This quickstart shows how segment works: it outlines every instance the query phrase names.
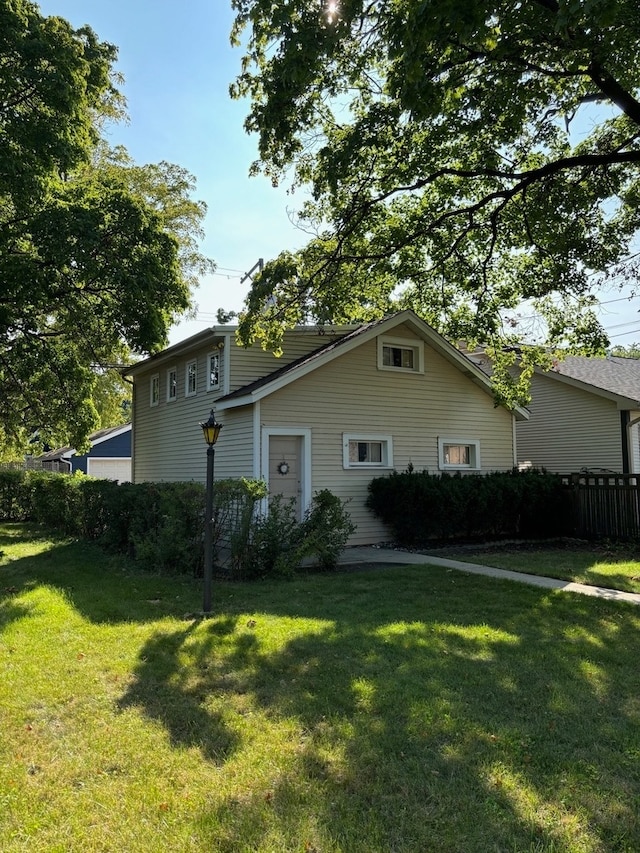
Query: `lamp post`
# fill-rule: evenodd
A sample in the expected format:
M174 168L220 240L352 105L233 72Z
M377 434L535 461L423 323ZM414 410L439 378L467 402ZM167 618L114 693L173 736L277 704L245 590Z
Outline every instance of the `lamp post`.
M204 587L203 610L205 614L211 613L213 566L213 493L215 445L218 439L222 425L216 421L213 408L208 419L200 424L207 447L206 503L204 534Z

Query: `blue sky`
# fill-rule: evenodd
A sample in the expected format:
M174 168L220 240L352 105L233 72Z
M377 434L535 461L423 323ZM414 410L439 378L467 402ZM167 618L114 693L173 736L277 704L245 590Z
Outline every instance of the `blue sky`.
M167 160L185 168L197 178L196 197L209 205L202 251L217 263L217 273L204 279L194 297L199 309L196 320L182 322L171 330L169 343L175 343L215 322L217 308L240 310L250 282L241 283L242 276L261 258L268 260L283 250L299 248L306 236L292 225L287 212L301 205L300 196L287 196L285 188L274 189L265 177L248 178L249 167L257 155L257 142L242 129L249 104L230 100L228 90L239 70L242 51L231 47L229 39L233 16L228 0L75 0L42 0L39 5L44 15L60 15L76 27L88 23L101 39L119 46L118 70L123 74L130 122L110 129L110 143L124 145L138 164ZM602 294L601 318L613 344L629 344L640 339L639 299L628 301L613 291Z
M257 142L242 129L249 104L230 100L227 89L238 73L242 52L230 46L229 35L234 17L227 0L187 0L181 4L172 0L43 0L38 4L45 15L60 15L76 27L89 24L101 39L119 47L118 69L126 79L122 90L128 102L129 123L110 128L109 142L124 145L137 163L169 161L186 168L197 180L196 198L206 201L209 210L204 225L206 235L201 250L217 263L217 273L202 282L194 297L199 307L197 321L183 322L170 333L172 344L213 324L216 309L239 310L250 285L239 280L261 257L268 260L284 249L299 248L305 241L304 235L290 223L287 211L300 201L287 195L284 189L275 190L264 177L248 178L249 167L257 156Z

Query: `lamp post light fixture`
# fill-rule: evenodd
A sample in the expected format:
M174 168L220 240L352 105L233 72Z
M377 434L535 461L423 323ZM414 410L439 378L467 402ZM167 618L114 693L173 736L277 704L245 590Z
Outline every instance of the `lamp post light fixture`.
M218 439L222 425L216 421L213 408L208 419L200 424L207 447L206 502L204 532L204 586L203 610L206 615L211 612L213 568L213 494L215 445Z

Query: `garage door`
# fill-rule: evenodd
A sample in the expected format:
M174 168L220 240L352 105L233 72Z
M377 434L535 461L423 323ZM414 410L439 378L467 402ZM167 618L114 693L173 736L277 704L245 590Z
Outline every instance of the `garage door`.
M88 463L87 472L89 476L98 478L111 479L120 482L131 482L131 459L93 459L89 458Z

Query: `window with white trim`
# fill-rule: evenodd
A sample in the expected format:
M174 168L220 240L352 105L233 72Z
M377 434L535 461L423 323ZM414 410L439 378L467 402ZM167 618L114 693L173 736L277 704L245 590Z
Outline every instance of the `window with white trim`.
M480 463L480 441L474 440L455 438L438 438L438 448L439 468L442 470L479 470L481 466Z
M379 337L377 343L377 353L378 369L385 370L400 371L410 373L424 373L424 345L422 341L400 338L393 338Z
M192 396L196 394L197 388L197 364L196 359L187 363L185 370L185 396Z
M167 371L167 387L166 396L167 402L174 401L177 397L177 368L173 367Z
M388 435L354 434L343 434L343 465L344 469L353 468L388 468L393 467L393 458L392 437Z
M221 350L217 350L208 354L207 363L207 390L218 390L221 386L221 376L222 354Z
M150 406L158 406L159 402L159 374L154 374L150 379Z

